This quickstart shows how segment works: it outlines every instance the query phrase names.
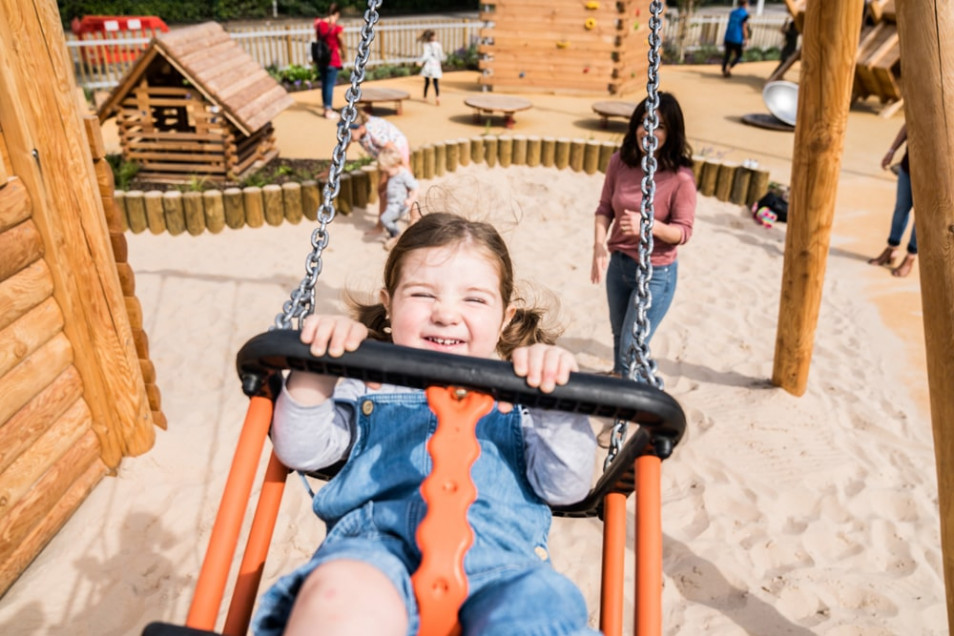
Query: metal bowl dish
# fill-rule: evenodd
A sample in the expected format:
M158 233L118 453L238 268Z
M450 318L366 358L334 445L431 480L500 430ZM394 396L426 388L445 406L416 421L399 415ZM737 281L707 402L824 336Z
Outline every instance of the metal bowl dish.
M798 96L798 85L788 81L774 81L766 84L762 92L763 99L770 113L783 122L795 127Z

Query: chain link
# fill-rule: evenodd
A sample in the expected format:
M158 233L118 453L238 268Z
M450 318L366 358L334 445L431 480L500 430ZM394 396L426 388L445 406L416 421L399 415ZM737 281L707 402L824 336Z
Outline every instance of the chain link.
M651 356L648 342L649 328L648 311L652 302L649 286L653 268L650 258L653 247L652 232L654 221L655 175L657 167L655 153L659 146L656 131L659 123L657 111L659 104L659 71L663 1L653 0L650 4L648 70L647 95L643 127L647 133L643 140L643 168L639 256L635 302L636 318L633 327L633 343L627 352L628 360L627 376L636 381L637 375L648 384L659 389L663 389L663 380L657 376L657 365ZM604 464L605 471L621 450L629 424L623 420L616 420L612 429L609 448Z
M346 162L346 151L351 142L351 125L357 117L356 103L361 97L360 85L365 80L365 69L370 53L370 46L374 38L374 27L379 19L378 9L383 0L368 0L360 39L351 76L351 85L346 92L347 105L343 108L337 126L337 143L333 151L328 179L323 189L323 197L317 213L318 226L311 234L312 252L307 256L305 264L305 275L283 306L283 312L275 317L274 327L280 329L301 328L301 322L315 310L315 287L323 266L322 255L330 240L328 225L335 219L336 211L333 202L340 192L340 177Z

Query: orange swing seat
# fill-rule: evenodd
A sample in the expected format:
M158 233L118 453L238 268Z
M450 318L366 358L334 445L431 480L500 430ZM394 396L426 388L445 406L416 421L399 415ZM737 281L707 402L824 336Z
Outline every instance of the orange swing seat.
M249 340L238 355L239 373L250 401L185 625L156 622L146 625L142 636L246 635L289 470L271 453L222 631L214 631L252 490L256 469L265 446L282 369L294 369L425 389L430 406L438 416L438 428L428 444L434 468L421 487L429 509L416 534L423 561L412 577L420 611L422 636L443 636L460 633L456 613L468 594L463 559L474 538L465 516L477 493L468 473L480 450L475 436L476 422L499 400L634 422L640 424L585 499L570 506L551 506L554 516L603 517L604 528L599 629L608 636L621 636L623 628L626 497L636 492L635 552L636 558L635 632L641 636L662 634L662 539L660 481L661 461L669 456L685 430L685 415L676 401L658 388L612 377L573 373L568 384L544 395L513 374L510 363L442 354L367 340L358 350L338 358L313 358L292 330L275 330ZM337 466L319 476L330 479Z

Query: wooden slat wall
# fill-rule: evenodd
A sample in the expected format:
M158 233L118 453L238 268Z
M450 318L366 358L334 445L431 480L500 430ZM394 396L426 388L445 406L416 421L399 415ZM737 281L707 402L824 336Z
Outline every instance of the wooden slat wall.
M493 0L482 3L481 19L493 23L493 27L481 30L481 85L510 92L521 89L533 91L546 90L563 93L624 95L644 86L647 67L649 0L634 0L586 2L578 0ZM586 28L587 20L592 20L592 28Z
M112 251L122 247L111 240L80 113L56 4L47 0L0 0L0 14L17 18L0 21L0 181L0 473L0 596L59 529L100 479L119 464L123 456L143 453L154 444L153 413L150 404Z

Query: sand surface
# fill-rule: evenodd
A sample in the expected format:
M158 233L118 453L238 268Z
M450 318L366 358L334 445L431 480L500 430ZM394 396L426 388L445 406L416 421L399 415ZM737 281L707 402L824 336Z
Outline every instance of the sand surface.
M933 447L928 409L917 271L902 281L863 261L883 247L893 202L894 179L877 165L902 121L881 119L863 104L851 111L826 280L808 390L796 398L771 385L785 226L762 228L739 206L700 197L694 239L680 250L680 280L673 307L654 338L653 351L668 391L681 403L690 421L687 436L663 467L664 631L668 634L943 634L946 628ZM169 426L148 454L124 461L117 475L104 481L0 602L0 632L7 634L135 634L150 620L184 620L246 405L234 369L234 355L246 339L266 329L303 274L311 227L306 223L194 236L129 235L129 252ZM472 166L424 183L430 205L458 208L496 223L511 246L518 277L539 293L553 292L566 331L562 341L590 371L608 369L612 350L604 291L589 282L593 212L603 177L542 168ZM677 94L687 114L688 132L696 151L737 161L755 158L778 182L789 183L793 134L742 126L742 114L765 111L759 91L773 64L750 64L725 81L714 67L663 68L663 88ZM372 291L377 287L386 252L361 235L373 223L373 210L336 218L318 290L320 309L340 308L343 290ZM413 145L503 131L497 120L487 127L473 123L462 99L479 90L474 72L445 75L441 107L418 100L406 101L403 115L380 111L406 131ZM535 108L518 115L514 133L619 140L625 129L620 119L603 130L588 106L598 98L528 94ZM582 587L596 625L601 525L596 520L556 520L551 538L553 563ZM291 479L265 573L266 584L306 559L324 534L297 479ZM274 120L281 150L289 157L328 157L334 140L334 124L319 117L320 97L315 92L295 94L296 106ZM420 96L421 78L381 81Z

